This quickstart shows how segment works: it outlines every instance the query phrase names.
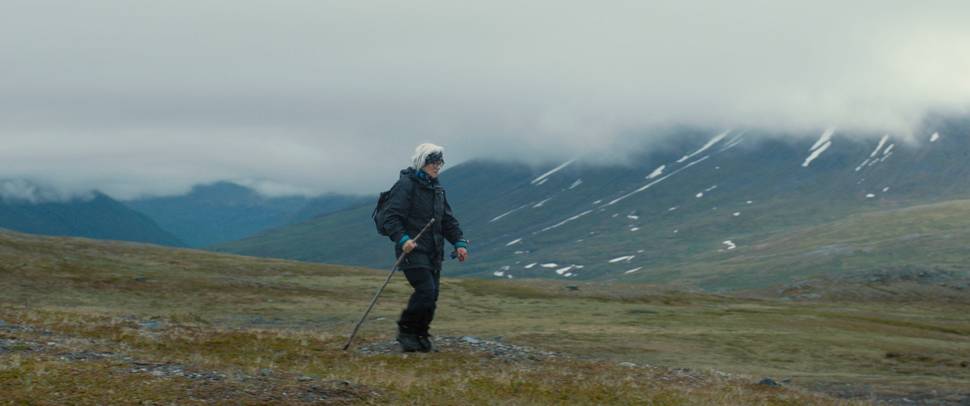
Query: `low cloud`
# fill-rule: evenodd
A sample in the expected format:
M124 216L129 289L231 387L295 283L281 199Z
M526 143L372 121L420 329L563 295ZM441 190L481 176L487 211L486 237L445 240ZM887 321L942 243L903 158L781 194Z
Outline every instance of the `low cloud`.
M6 3L0 21L0 163L0 178L40 179L66 189L99 189L119 198L185 192L195 183L227 179L253 185L269 193L374 192L386 188L408 161L414 146L428 140L445 146L449 165L477 157L549 162L584 154L604 161L621 160L631 143L645 143L674 124L711 128L757 128L780 134L815 132L834 126L842 133L867 132L913 133L928 112L964 114L970 102L969 3L944 1L925 4L899 1L729 2L491 2L472 4L437 1L396 2L290 1L260 4L223 1L177 1L146 5L117 0L67 1L13 1Z
M43 185L29 181L25 179L8 179L6 180L0 180L0 201L8 203L40 203L63 202L75 200L89 200L93 198L94 194L86 190L71 190L71 188L62 188Z

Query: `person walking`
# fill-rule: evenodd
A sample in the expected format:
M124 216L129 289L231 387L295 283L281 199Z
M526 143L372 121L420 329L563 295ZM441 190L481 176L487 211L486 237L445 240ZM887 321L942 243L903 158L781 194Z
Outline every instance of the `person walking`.
M454 246L457 259L463 263L468 257L468 244L447 200L444 189L438 181L438 175L445 163L442 146L426 143L417 146L410 167L401 170L399 179L390 190L383 226L395 247L395 258L407 253L399 267L414 290L398 321L397 340L403 352L430 352L435 350L429 334L430 325L434 317L439 291L440 272L444 256L444 239ZM422 235L418 241L412 240L431 219L436 219L430 229Z

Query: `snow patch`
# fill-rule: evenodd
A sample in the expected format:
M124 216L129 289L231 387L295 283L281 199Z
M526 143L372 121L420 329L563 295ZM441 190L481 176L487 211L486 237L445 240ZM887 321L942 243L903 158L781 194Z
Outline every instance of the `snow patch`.
M802 165L803 167L807 167L825 151L832 145L831 140L835 130L833 127L825 131L810 149L811 153L805 160Z
M629 262L631 260L636 257L631 255L632 256L624 256L615 258L608 261L610 264L615 263L623 261Z
M495 276L500 277L504 277L505 273L502 271L496 271L492 274Z
M645 179L649 180L657 177L661 175L666 167L666 165L661 165L652 172L647 176L646 175Z
M874 198L875 196L875 195L871 193L867 193L869 194L866 194L866 198Z
M573 163L576 160L570 160L545 173L534 179L531 183L535 185L540 185L546 181L548 177L552 175Z
M540 232L543 232L557 228L567 223L575 220L588 214L592 212L592 210L588 210L574 216L568 218L556 224L542 229Z
M930 142L936 142L938 139L939 141L940 136L938 132L934 132L931 136L930 138Z
M498 221L498 220L511 214L522 209L526 208L530 204L526 204L515 209L513 209L496 217L489 221L492 222Z
M616 199L613 200L604 206L610 206L635 194L644 191L670 177L694 165L704 161L710 157L709 155L704 157L690 163L667 175L657 179L652 182Z
M578 179L567 189L571 190L577 187L583 183L582 179Z
M554 263L547 263L539 265L543 268L554 268L558 267L558 264Z
M551 197L546 199L545 199L532 206L532 208L538 208L542 207L545 203L552 199Z
M740 216L741 213L739 212L735 212L734 211L733 216L737 217Z
M524 269L530 269L537 265L539 263L531 263L525 266L524 265Z
M730 141L729 142L726 146L722 148L719 152L723 152L733 148L738 145L743 141L744 136L743 132Z
M638 220L639 218L639 216L635 215L627 215L627 218L633 220Z
M734 243L730 240L726 240L721 244L725 245L727 250L732 250L736 248L736 244Z
M681 163L686 161L697 155L704 152L715 144L724 139L730 132L730 129L717 135L710 140L703 146L692 154L686 155L675 162Z
M635 268L625 271L624 274L629 274L634 273L642 269L642 267L639 267Z
M695 195L696 198L702 198L704 196L704 192L700 192Z
M753 201L749 200L745 202L747 203L745 204L749 204L749 205L753 203Z
M641 228L637 227L634 227L629 229L632 233L633 232L637 231Z
M563 275L570 271L570 270L574 268L574 265L570 265L556 270L555 272L559 275Z
M890 187L886 186L888 187L884 187L882 190L883 193L888 192L890 189Z
M520 238L513 240L506 244L506 246L511 246L520 243L523 239L521 238Z
M676 210L680 207L679 206L675 206L670 208L669 207L668 212L671 212Z
M810 151L815 151L821 146L829 142L833 135L835 130L834 128L830 128L823 132L819 140L817 140L815 144L810 148Z
M877 156L882 148L888 140L889 139L889 135L887 134L882 137L879 142L875 150L870 154L870 158L873 158Z

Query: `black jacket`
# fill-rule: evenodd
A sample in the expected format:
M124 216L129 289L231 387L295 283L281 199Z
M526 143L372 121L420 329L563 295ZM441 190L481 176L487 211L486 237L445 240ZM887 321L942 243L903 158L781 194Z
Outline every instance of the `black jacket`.
M419 267L427 267L438 268L444 257L444 239L454 245L463 239L463 234L446 198L445 191L436 179L418 176L418 172L412 168L401 170L399 179L390 191L384 226L390 232L389 237L395 244L395 255L399 256L402 252L399 242L405 234L414 239L425 225L434 217L435 223L416 241L417 247L404 260L400 268Z

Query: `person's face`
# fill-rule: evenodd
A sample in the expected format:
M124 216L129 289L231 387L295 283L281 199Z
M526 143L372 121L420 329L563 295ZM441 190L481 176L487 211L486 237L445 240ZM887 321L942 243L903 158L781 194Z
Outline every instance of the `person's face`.
M433 179L437 178L441 169L444 165L443 161L438 162L426 164L422 169L429 177Z

